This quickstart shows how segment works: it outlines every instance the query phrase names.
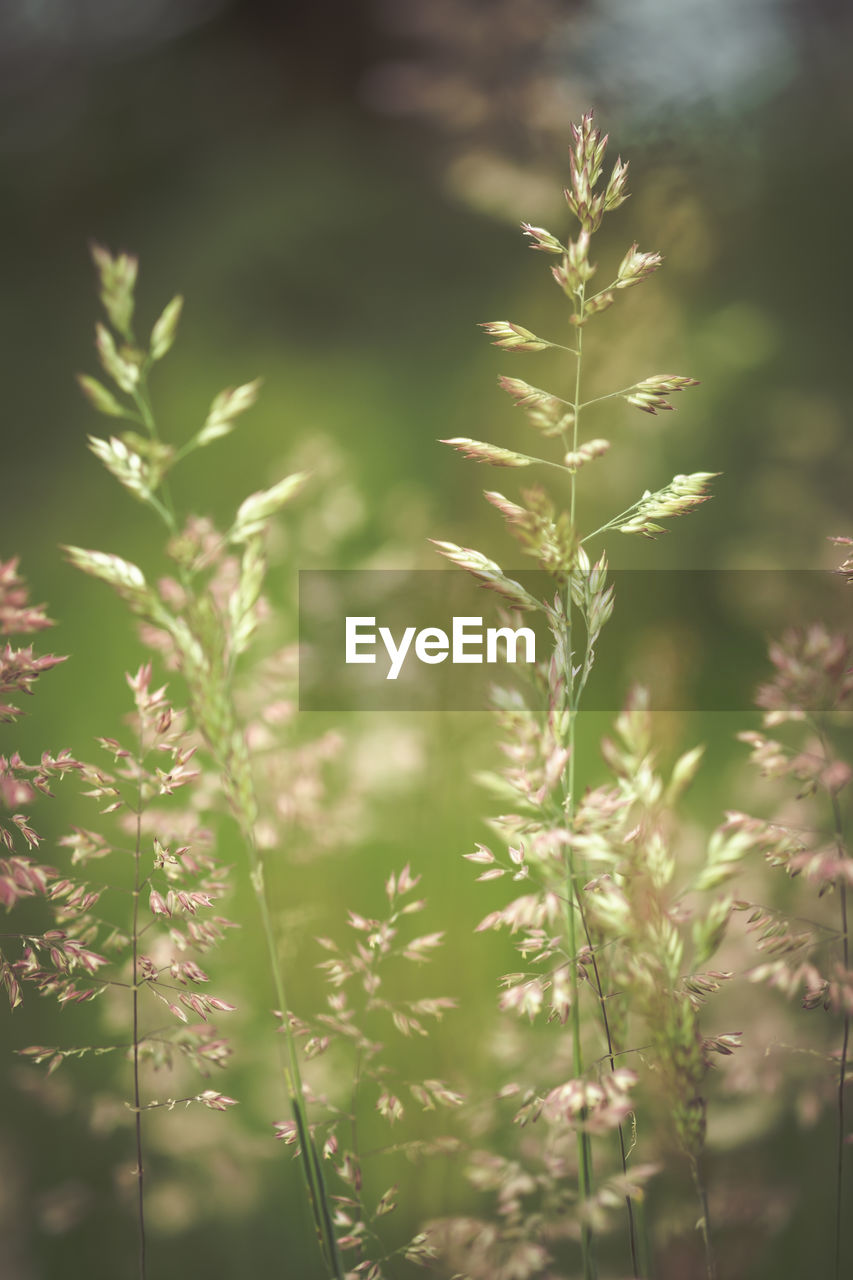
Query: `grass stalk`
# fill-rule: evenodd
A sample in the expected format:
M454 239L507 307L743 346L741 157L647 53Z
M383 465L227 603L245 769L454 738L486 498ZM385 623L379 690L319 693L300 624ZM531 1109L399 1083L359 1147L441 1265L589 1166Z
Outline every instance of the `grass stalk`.
M611 1072L616 1072L615 1052L608 1014L606 1007L606 1000L597 959L580 893L576 891L576 899L586 943L590 953L595 993L598 999L601 1018L607 1046L607 1058ZM642 1276L640 1262L634 1201L630 1194L626 1194L625 1199L629 1236L629 1243L633 1273L636 1280ZM627 1153L623 1126L620 1122L617 1128L622 1174L627 1177Z
M701 1211L698 1225L702 1235L705 1257L705 1268L707 1280L716 1280L717 1276L716 1260L712 1240L708 1204L707 1194L699 1160L696 1156L689 1156L692 1177L699 1202Z
M571 984L572 992L571 1025L573 1070L577 1079L583 1075L583 1056L580 1019L577 933L575 912L579 905L576 880L574 848L570 837L566 854L566 871L565 918L568 952L571 959ZM572 603L570 589L566 594L567 635L562 639L566 693L570 708L568 727L568 757L564 779L566 823L570 836L573 828L575 805L575 724L572 622ZM579 1169L578 1178L579 1194L582 1202L588 1201L592 1194L593 1176L591 1144L582 1113L577 1137ZM581 1220L581 1245L584 1280L594 1280L597 1275L594 1232L585 1216ZM577 450L582 358L582 328L579 324L577 331L573 412L573 450ZM576 478L573 472L570 479L570 521L575 526ZM579 301L579 316L583 318L584 298L582 285Z
M146 1235L144 1205L144 1176L140 1082L139 993L138 960L139 934L139 904L141 889L141 848L142 788L140 783L136 815L134 858L134 885L132 897L132 957L131 1003L132 1007L132 1051L133 1101L135 1124L136 1170L136 1201L138 1232L138 1280L146 1280ZM140 740L139 770L142 770L142 744Z
M265 885L264 869L255 840L251 824L245 821L245 815L239 815L238 820L250 867L250 875L263 930L277 1004L282 1018L282 1029L285 1040L284 1076L292 1113L298 1132L302 1166L320 1248L330 1276L337 1280L344 1280L344 1269L338 1248L332 1213L323 1171L310 1128L305 1104L302 1077L286 992L283 969L279 956Z
M592 958L592 969L611 1072L615 1070L614 1049L600 973L577 880L573 847L570 840L566 854L567 896L566 926L569 955L577 955L575 909L580 917L586 946ZM569 710L566 815L570 833L574 822L575 796L576 721L581 690L574 691L572 627L572 600L570 590L566 597L567 632L565 675L570 706ZM578 296L578 318L573 409L572 452L578 451L580 412L584 406L581 400L581 383L583 359L583 328L585 305L585 285L581 284ZM591 1194L593 1177L591 1145L588 1133L582 1129L579 1134L580 1190L584 1199ZM572 1009L573 1064L577 1076L582 1075L583 1068L580 1035L577 966L573 964ZM640 1274L632 1197L626 1196L630 1251L634 1276ZM582 1237L585 1277L595 1275L594 1243L590 1229L585 1224ZM573 471L570 481L570 521L574 529L576 509L576 476ZM617 1127L623 1175L627 1173L627 1156L622 1124ZM588 1259L591 1269L587 1271Z
M99 280L99 293L109 323L96 325L96 348L104 372L114 385L121 399L93 378L80 377L81 388L96 410L141 425L149 440L128 432L124 438L89 438L90 447L119 482L154 512L170 534L166 552L176 565L179 603L164 600L147 582L143 570L120 557L69 546L66 550L74 565L110 584L133 612L167 637L189 693L192 723L199 732L224 784L231 813L239 825L268 954L272 982L285 1036L284 1077L300 1146L301 1162L327 1273L333 1280L344 1280L331 1207L310 1127L295 1038L264 878L263 864L254 835L258 809L248 753L231 689L236 658L245 651L258 622L258 606L266 567L263 544L267 524L301 487L306 477L302 473L286 477L268 490L250 494L241 505L229 530L218 542L239 550L240 575L225 604L215 594L215 568L209 550L193 543L192 534L181 529L167 478L177 459L232 432L237 418L256 401L258 381L226 389L215 398L202 427L177 452L162 441L148 387L149 370L172 348L182 307L182 297L174 297L154 324L148 345L137 343L132 323L138 260L127 253L115 257L99 244L91 248ZM133 896L133 1049L140 1225L140 1277L144 1277L144 1231L142 1226L141 1120L140 1121L138 995L139 896L145 881L141 877L140 826L137 828L135 887ZM209 584L198 577L208 568L214 571ZM142 813L142 762L137 817Z
M834 1280L841 1280L845 1132L846 1128L846 1116L845 1093L850 1034L850 1015L845 1011L843 1021L836 1104L837 1126L835 1150ZM849 938L847 888L846 878L840 876L837 884L839 899L843 969L846 974L849 969ZM846 859L843 819L836 790L828 789L833 819L833 836L839 859ZM826 766L831 765L832 753L826 731L822 725L813 720L812 724L819 738Z
M280 1012L285 1042L283 1072L292 1115L297 1128L301 1162L318 1241L330 1280L344 1280L344 1268L337 1243L331 1206L322 1166L311 1134L296 1043L292 1027L285 982L266 890L263 864L254 835L257 807L249 764L238 728L231 687L232 663L220 675L219 688L211 688L196 670L185 671L194 717L224 781L232 812L237 822L249 865L249 873L263 932L277 1008ZM143 369L134 397L142 420L152 439L159 442L160 437ZM164 480L161 489L163 500L150 502L172 535L177 531L178 524L169 488ZM179 570L183 587L192 595L192 582L184 569Z
M835 1160L835 1177L836 1189L834 1234L835 1280L841 1280L842 1228L843 1216L844 1160L846 1125L845 1094L850 1032L850 1013L844 1012L837 1094L837 1126ZM845 878L841 876L838 884L841 922L842 957L845 974L849 969L849 944L847 886ZM834 828L834 837L839 858L845 858L843 821L836 791L830 791ZM821 733L825 756L829 759L826 740Z
M850 1032L850 1014L845 1012L844 1018L838 1082L837 1109L835 1233L835 1280L841 1280L841 1257L843 1205L845 1131L846 1126L845 1105L845 1091ZM843 961L845 972L849 967L849 945L846 883L842 878L839 892L843 935Z
M598 268L590 259L590 242L605 215L625 203L627 166L620 157L602 184L603 160L607 143L588 112L573 126L570 154L571 181L564 194L581 230L564 244L544 228L521 224L534 249L559 258L550 271L570 305L574 348L550 341L509 320L489 321L482 326L500 349L532 353L559 347L576 357L571 400L514 377L501 376L500 385L524 412L530 426L563 447L560 463L463 438L444 441L477 462L510 467L538 464L569 471L569 492L556 501L540 486L522 492L522 504L491 490L484 496L500 512L520 544L558 583L558 596L539 601L481 552L446 542L435 543L446 558L501 595L515 610L545 612L553 642L547 718L543 725L543 761L533 776L524 767L507 770L503 777L525 805L551 795L546 823L539 828L561 848L548 889L560 900L568 971L567 987L553 1007L568 1024L574 1080L548 1092L544 1105L577 1129L581 1253L584 1280L597 1276L592 1208L595 1200L590 1124L602 1112L605 1128L618 1129L621 1171L627 1180L629 1149L620 1120L631 1112L627 1091L636 1081L636 1073L619 1070L605 987L607 972L597 958L592 929L607 937L611 923L622 943L622 899L608 903L604 876L596 877L596 895L587 899L584 888L591 865L611 865L618 857L595 823L618 828L634 802L627 786L613 815L595 790L581 799L577 793L577 718L584 689L594 663L596 642L613 611L613 587L607 584L607 557L603 552L593 566L582 545L608 531L652 537L664 530L656 521L686 513L705 501L711 473L680 475L654 493L648 490L635 502L582 539L577 531L577 470L607 453L611 442L597 438L580 442L580 417L586 407L620 398L651 416L673 407L668 397L697 382L680 374L653 375L610 394L583 401L582 390L585 325L616 302L618 294L647 280L662 264L661 254L641 252L636 242L629 247L609 288L587 295L587 284ZM596 997L606 1050L597 1062L608 1061L612 1080L602 1075L600 1089L586 1087L580 1001L582 979L588 979ZM543 999L549 984L511 982L501 1006L527 1013ZM625 1195L633 1276L649 1271L641 1262L634 1200ZM481 927L516 927L518 915L513 906L490 915ZM536 747L525 740L512 760L536 759ZM498 821L514 834L526 821L514 815ZM480 845L473 861L495 861L491 851ZM524 861L524 849L509 849L514 863ZM577 837L578 815L583 812L583 842ZM618 1112L601 1101L613 1095ZM696 1043L691 1022L687 1050ZM586 636L574 630L581 619ZM504 872L492 869L482 879Z

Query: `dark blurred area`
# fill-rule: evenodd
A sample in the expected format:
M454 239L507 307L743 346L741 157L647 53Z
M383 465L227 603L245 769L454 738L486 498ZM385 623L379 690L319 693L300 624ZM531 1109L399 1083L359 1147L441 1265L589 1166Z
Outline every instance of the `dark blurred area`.
M263 397L236 434L198 457L173 485L180 505L225 520L246 494L304 463L317 469L319 485L275 550L271 594L293 621L296 568L435 568L427 537L451 539L512 565L515 548L479 493L495 476L437 444L438 437L471 436L525 449L525 427L495 385L507 372L560 392L569 374L556 357L496 353L474 324L507 317L538 331L565 325L565 303L517 231L522 218L564 234L568 124L590 105L630 167L631 200L605 224L592 256L617 263L631 242L664 253L665 269L589 328L587 384L595 395L665 369L700 379L672 413L651 417L615 400L594 421L613 451L581 476L580 522L589 529L679 472L719 471L715 497L655 543L614 534L607 551L618 568L829 570L839 557L826 538L853 532L849 316L853 13L841 0L341 0L304 5L262 0L7 0L0 11L0 243L2 247L2 558L18 555L34 594L60 623L50 642L73 659L46 679L15 745L33 757L47 745L85 752L94 735L113 733L125 710L123 673L143 656L122 605L64 564L58 544L71 542L159 565L159 533L85 449L86 432L109 433L78 394L73 374L97 371L91 336L97 308L88 242L139 253L143 329L176 291L187 297L179 340L153 385L166 436L182 442L198 427L216 391L263 375ZM329 931L378 893L388 868L412 861L449 937L433 978L461 1000L464 1013L435 1032L436 1073L449 1078L479 1051L504 955L470 931L487 908L459 854L481 837L488 803L467 779L494 762L493 732L484 716L396 720L364 768L394 772L396 731L421 735L405 798L387 800L369 836L332 876L326 863L299 880ZM11 1280L82 1274L97 1280L133 1275L132 1220L115 1175L126 1131L105 1114L98 1065L72 1064L46 1084L6 1051L0 1192L0 1272ZM206 1130L231 1136L164 1138L154 1207L158 1276L280 1274L313 1280L314 1250L296 1168L264 1134L283 1101L273 1092L238 1117L204 1116ZM729 1276L819 1275L828 1250L815 1211L826 1168L805 1180L797 1151L816 1159L829 1122L808 1119L784 1133L795 1103L780 1090L779 1111L745 1126L749 1170L786 1211L766 1215L764 1251L726 1258ZM708 762L693 800L695 822L713 824L734 798L742 718L686 711L666 719L667 744L709 743ZM425 1215L454 1212L458 1184L431 1167L407 1172L400 1238ZM33 999L6 1026L9 1047L76 1033ZM657 647L666 668L669 636L620 634L617 608L609 641L618 653ZM709 1171L722 1187L742 1153L720 1137ZM584 778L595 779L602 716L583 727ZM261 973L253 936L232 951L231 964ZM318 999L310 921L302 1000ZM181 1167L181 1141L207 1173L195 1185ZM756 620L754 600L731 599L731 618ZM254 1088L255 1068L244 1062L229 1089ZM719 635L720 663L737 663L736 639ZM265 1044L264 997L253 1035ZM93 1106L72 1090L75 1070Z

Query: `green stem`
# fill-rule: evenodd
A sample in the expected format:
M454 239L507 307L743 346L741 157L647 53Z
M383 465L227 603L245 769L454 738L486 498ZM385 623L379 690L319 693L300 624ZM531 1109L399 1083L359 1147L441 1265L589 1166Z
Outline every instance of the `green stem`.
M574 846L571 838L575 809L575 733L576 711L573 707L573 653L571 588L566 591L566 634L563 641L564 675L566 683L566 696L570 708L567 739L568 759L564 782L566 824L570 835L566 857L565 923L567 934L567 947L571 960L571 987L572 991L571 1024L573 1070L576 1078L581 1078L583 1071L577 957L577 935L575 913L578 897L576 883ZM579 1194L583 1210L592 1193L592 1157L590 1137L584 1126L585 1117L582 1112L577 1138L579 1167L578 1178ZM579 292L577 341L572 448L577 451L583 342L584 285ZM594 1235L588 1220L584 1217L581 1224L581 1245L584 1280L596 1280L597 1272ZM576 477L572 472L570 482L570 519L573 528L575 523Z
M143 424L153 440L159 442L160 437L151 405L146 378L142 373L139 383L132 393L133 398L138 407ZM177 518L168 483L164 478L159 485L163 498L162 503L153 492L148 494L148 501L173 535L177 530Z
M567 854L566 926L569 954L576 957L575 909L579 915L586 945L592 957L592 969L607 1046L611 1072L616 1070L613 1043L601 977L577 881L573 847L570 841ZM569 830L573 827L575 808L575 787L576 721L582 688L589 663L585 661L581 687L574 691L571 591L566 594L567 642L565 665L569 707L568 746L569 754L567 780L568 788L566 812ZM572 450L577 451L581 410L587 406L581 400L581 387L585 285L581 285L578 297L577 359L574 388ZM583 1199L591 1196L593 1172L590 1136L583 1130L579 1135L579 1188ZM579 1077L582 1073L577 967L573 962L572 1006L573 1066ZM596 1275L593 1233L585 1224L582 1228L582 1246L585 1280ZM632 1197L625 1195L633 1275L639 1275L636 1229ZM576 516L576 475L572 473L570 487L570 520L574 529ZM627 1155L621 1123L617 1128L623 1174L627 1174Z
M641 499L613 517L608 522L591 533L584 536L580 541L580 545L583 545L597 536L613 528L618 523L633 512L640 506L643 499Z
M585 299L585 284L581 283L579 291L578 300L577 354L575 377L575 387L573 405L573 422L572 451L576 453L578 446L580 413L583 406L580 397L583 347L583 330ZM573 529L575 524L576 478L574 472L571 477L570 492L570 518Z
M834 1244L835 1248L835 1280L840 1280L841 1273L845 1132L846 1126L845 1093L850 1034L850 1014L846 1011L844 1015L837 1094L836 1172L836 1184ZM846 975L849 969L849 943L847 889L846 879L843 875L838 878L843 966ZM845 858L843 823L837 792L828 791L832 808L836 849L840 860ZM827 766L831 758L828 741L823 729L818 729Z
M152 507L157 513L171 531L175 532L175 521L173 515L168 509L157 497L153 492L149 492L147 500Z
M584 1070L581 1037L577 954L578 950L575 915L576 903L574 853L571 842L568 847L566 874L568 891L564 898L564 917L567 936L567 950L570 957L571 988L572 992L571 1017L572 1052L573 1071L576 1078L581 1079ZM577 1138L579 1169L578 1177L579 1195L582 1203L590 1199L592 1186L592 1162L590 1138L583 1125L586 1116L583 1112ZM581 1241L584 1280L595 1280L597 1273L594 1250L594 1237L589 1223L584 1218L581 1228ZM568 740L569 757L567 783L567 822L570 828L574 814L574 715L570 721ZM571 663L571 650L567 659Z
M638 1231L638 1243L639 1265L636 1273L641 1277L651 1275L651 1249L650 1245L648 1217L645 1199L639 1199L634 1207Z
M338 1248L332 1213L321 1164L309 1126L298 1054L290 1016L282 967L278 955L275 933L265 889L263 865L255 841L251 823L245 813L238 813L238 820L249 860L250 876L261 920L285 1042L284 1075L293 1116L297 1128L303 1169L319 1242L327 1268L334 1280L344 1280L344 1269Z
M565 465L535 456L522 453L516 450L512 450L518 456L526 459L531 463L545 465L562 471L574 476L574 471Z
M702 1234L705 1254L705 1266L707 1280L716 1280L717 1274L716 1261L712 1243L707 1196L698 1158L690 1156L690 1166L694 1184L700 1205L701 1215L698 1224Z
M627 394L636 389L636 384L632 384L631 386L600 396L594 398L580 405L579 408L586 408L592 405L614 398L618 398Z
M146 1237L144 1207L144 1177L140 1083L139 986L138 971L139 903L141 888L142 802L142 742L140 734L139 763L140 777L137 807L134 858L134 881L132 915L132 981L131 985L133 1101L135 1121L138 1242L138 1280L146 1280Z
M590 955L594 980L594 988L598 999L607 1048L607 1058L612 1073L616 1072L615 1053L603 987L595 949L592 944L591 936L580 892L576 890L575 895L587 947ZM629 1244L634 1277L641 1277L636 1224L633 1198L626 1192L625 1201L629 1232ZM623 1126L621 1122L617 1127L621 1164L623 1176L627 1177L627 1156Z
M841 1274L841 1257L844 1169L845 1131L845 1091L850 1032L850 1014L845 1012L839 1071L837 1112L838 1116L836 1152L835 1258L835 1279L840 1280ZM844 931L843 942L845 972L848 967L847 885L842 878L840 890L841 911Z
M297 1048L291 1022L282 967L279 959L274 928L265 889L263 864L254 838L255 796L247 759L233 749L237 731L228 671L222 678L216 692L222 700L226 728L218 724L218 733L209 731L205 724L204 703L212 691L198 687L198 673L186 672L197 720L216 763L225 779L234 813L246 848L251 880L261 920L277 1004L282 1017L285 1042L284 1075L293 1118L297 1127L302 1165L318 1238L327 1269L333 1280L344 1280L344 1268L337 1243L332 1211L321 1163L310 1131ZM133 396L147 429L153 440L160 439L146 384L143 378ZM177 516L166 481L161 484L163 503L152 497L152 505L172 533L177 529ZM185 571L180 578L189 592L191 584Z

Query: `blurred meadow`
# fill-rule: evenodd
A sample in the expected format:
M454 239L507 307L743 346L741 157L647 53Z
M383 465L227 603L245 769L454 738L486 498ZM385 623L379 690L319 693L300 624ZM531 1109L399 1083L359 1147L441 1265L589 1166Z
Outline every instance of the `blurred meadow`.
M181 442L200 426L215 392L262 376L261 398L236 430L174 473L177 505L225 523L246 494L304 467L314 479L275 524L268 585L277 631L260 648L296 639L296 569L437 567L430 536L481 549L510 566L516 551L480 491L495 478L437 443L439 437L474 436L525 449L525 427L495 383L505 373L556 387L568 374L555 352L534 357L496 351L475 324L504 317L546 333L565 321L543 257L527 253L519 221L564 231L569 123L591 105L616 154L630 158L632 197L602 230L597 252L618 262L631 240L665 255L664 269L599 322L589 343L588 386L624 386L654 371L675 369L702 382L658 418L613 400L596 422L615 444L582 489L581 521L591 528L679 472L719 471L713 499L657 540L610 538L610 562L621 569L825 571L838 562L828 536L853 533L848 279L853 97L848 86L852 15L836 0L492 0L319 0L313 6L246 0L9 0L0 14L0 217L3 251L2 559L13 557L57 627L35 642L71 659L43 678L20 726L3 726L1 751L36 759L45 747L92 758L96 735L118 735L130 704L124 676L147 656L123 604L63 561L60 543L108 550L162 572L161 534L88 452L86 434L109 432L77 391L75 372L97 372L91 337L98 310L88 242L140 255L139 311L144 331L176 291L186 298L177 344L152 377L165 433ZM388 1036L395 1070L487 1096L502 1052L497 978L513 961L506 939L473 928L501 899L501 886L479 886L460 855L485 838L489 803L472 774L496 766L495 733L488 713L299 713L296 740L341 735L328 775L336 811L318 811L268 863L270 891L297 1015L326 1000L316 935L344 937L348 912L380 913L385 879L409 863L428 902L422 928L447 934L429 967L403 976L420 995L451 995L459 1004L422 1040ZM218 1086L241 1103L223 1115L157 1114L149 1121L151 1276L322 1276L297 1165L271 1130L288 1110L275 1065L271 991L234 825L223 818L217 852L234 869L233 930L212 961L217 990L239 1007L227 1027L237 1048ZM81 1043L100 1034L101 1002L62 1012L32 995L2 1023L0 1142L0 1273L9 1280L62 1276L109 1280L135 1275L130 1132L110 1058L67 1063L51 1077L12 1053L26 1044ZM759 988L749 1061L764 1083L758 1095L740 1086L738 1059L723 1059L711 1083L707 1176L720 1233L721 1275L754 1279L828 1274L831 1245L822 1209L835 1195L822 1076L803 1053L780 1066L776 1045L795 1039L781 996ZM768 804L733 735L758 723L749 706L699 710L689 704L655 719L664 759L703 741L707 756L687 801L687 853L727 809ZM375 1187L400 1183L399 1208L386 1222L396 1243L429 1218L482 1208L453 1156L408 1163L387 1156L365 1174ZM622 628L618 608L601 644L615 659L614 709L639 670L678 683L677 579L673 577L664 627ZM672 1171L648 1193L661 1279L691 1276L692 1219ZM719 605L719 629L708 639L720 668L737 666L743 619L761 637L779 600L756 601L748 584ZM94 826L94 811L68 780L36 813L48 853L72 823ZM600 780L599 740L613 718L599 710L580 717L579 780ZM454 1113L415 1115L410 1137L453 1133ZM361 1145L382 1146L386 1132L366 1102ZM334 1064L319 1067L316 1087L334 1089ZM743 1016L736 998L721 1023Z

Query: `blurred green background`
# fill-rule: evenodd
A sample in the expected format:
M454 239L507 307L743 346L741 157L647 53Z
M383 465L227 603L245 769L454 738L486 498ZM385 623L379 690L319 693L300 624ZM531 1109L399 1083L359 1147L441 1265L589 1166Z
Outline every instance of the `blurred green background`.
M588 388L604 391L666 369L702 380L657 419L615 401L594 426L615 441L611 454L582 477L581 523L589 528L679 471L721 471L714 499L656 543L625 538L608 549L618 567L821 569L836 563L826 537L850 532L849 211L853 100L849 87L850 14L841 0L689 0L322 0L310 7L264 0L9 0L0 17L0 216L3 252L2 542L60 625L48 639L72 660L43 681L29 717L2 750L69 747L85 757L95 735L115 733L127 708L123 676L144 654L121 604L63 564L59 543L110 550L157 570L160 534L85 449L85 433L107 431L78 395L73 373L95 370L91 331L97 312L87 241L140 254L139 314L150 323L175 291L187 297L179 341L153 383L164 434L181 442L200 424L215 391L263 375L262 400L231 437L196 457L173 481L178 505L225 520L243 497L296 465L312 464L318 478L275 544L270 593L295 630L296 567L435 567L427 536L479 547L508 564L516 553L479 490L496 479L438 445L436 437L473 436L524 449L526 426L494 384L506 372L558 391L568 372L553 356L503 356L476 332L475 321L508 318L547 333L564 323L563 301L517 231L521 219L564 233L567 127L589 105L631 168L632 199L604 225L594 256L618 261L631 241L665 254L665 269L589 329ZM459 856L484 835L489 803L469 775L496 762L493 731L485 715L379 715L342 722L350 780L365 802L348 847L273 873L287 946L299 975L293 1005L306 1011L323 999L313 933L342 934L347 910L378 911L386 873L411 861L430 901L429 927L447 930L447 945L418 987L456 996L462 1007L425 1043L396 1049L402 1069L416 1050L421 1074L453 1080L487 1069L481 1047L493 1032L496 977L510 965L508 946L470 931L498 899L482 891ZM224 947L218 970L242 1007L241 1046L222 1088L244 1102L227 1116L159 1117L151 1197L153 1275L317 1275L296 1169L266 1134L285 1109L272 1071L265 964L251 925ZM96 1280L133 1275L132 1222L118 1168L130 1159L126 1126L107 1115L108 1068L69 1064L47 1085L6 1052L0 1142L0 1272L11 1280L84 1274ZM730 1157L722 1131L708 1166L720 1211L736 1221L721 1249L730 1276L817 1276L829 1248L823 1214L833 1184L825 1152L831 1121L797 1118L793 1075L755 1140ZM691 798L692 823L709 825L748 796L733 735L754 717L685 711L660 718L665 750L707 742L708 762ZM398 1239L426 1217L476 1205L457 1173L432 1160L394 1173L404 1184ZM2 1026L10 1047L81 1037L81 1026L33 999ZM609 642L630 656L645 649L666 669L677 636L621 634L616 613ZM36 825L55 838L73 821L93 821L65 787L59 804L40 806ZM754 1178L754 1216L726 1201L734 1159ZM595 780L604 715L582 724L582 777ZM687 1274L675 1225L660 1276ZM251 903L243 886L231 913L251 922ZM298 727L307 736L335 720L317 715Z

